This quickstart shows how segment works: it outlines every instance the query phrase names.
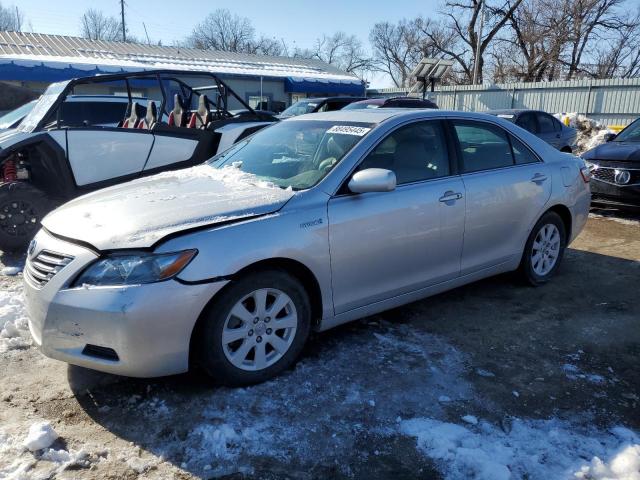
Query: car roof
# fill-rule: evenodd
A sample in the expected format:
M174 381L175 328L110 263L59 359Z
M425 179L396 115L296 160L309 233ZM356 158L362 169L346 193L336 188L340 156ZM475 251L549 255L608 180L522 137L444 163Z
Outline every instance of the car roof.
M334 100L357 99L361 99L365 97L342 96L332 96L330 97L309 97L298 100L301 101L320 102L330 100Z
M465 118L481 120L486 120L490 117L484 113L453 111L423 108L380 108L378 109L369 109L341 110L306 114L290 118L283 121L294 121L319 120L349 122L357 122L378 124L383 122L388 119L399 117L409 120L416 118L437 118L448 117ZM495 121L495 116L490 118Z
M543 112L541 110L531 109L496 109L494 110L490 110L483 112L492 115L497 115L502 114L509 115L507 114L517 115L526 112Z
M381 97L377 97L375 98L369 98L364 100L360 100L352 103L363 104L385 104L383 103L389 99Z

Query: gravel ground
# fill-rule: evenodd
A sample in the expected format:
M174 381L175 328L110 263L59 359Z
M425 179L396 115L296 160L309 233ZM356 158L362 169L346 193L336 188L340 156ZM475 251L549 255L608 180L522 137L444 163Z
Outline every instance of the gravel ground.
M489 279L314 336L297 367L271 382L245 389L219 388L196 373L147 381L121 378L74 367L42 357L22 332L0 351L0 478L120 479L157 478L436 478L573 478L575 471L584 478L601 478L607 468L612 479L619 465L633 470L640 426L640 306L637 295L640 276L640 224L637 216L610 217L607 211L594 212L584 231L568 251L559 275L549 284L536 290L519 284L510 274ZM23 316L19 276L0 276L0 318ZM31 453L22 445L31 424L47 420L60 437L49 448ZM20 266L22 259L3 257L4 265Z

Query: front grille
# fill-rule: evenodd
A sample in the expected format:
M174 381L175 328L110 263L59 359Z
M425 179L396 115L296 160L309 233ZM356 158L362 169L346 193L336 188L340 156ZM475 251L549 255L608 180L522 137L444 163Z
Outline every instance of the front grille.
M56 274L72 261L74 257L53 252L47 250L43 250L33 258L27 259L25 271L30 280L38 287L42 287L48 283Z
M604 168L598 168L591 171L591 176L599 180L604 181L611 183L614 183L615 172L614 169Z
M619 168L607 167L598 166L598 167L591 170L591 175L594 179L618 186L625 186L640 184L640 170ZM630 180L626 183L618 183L616 180L616 172L620 171L628 171L630 175Z

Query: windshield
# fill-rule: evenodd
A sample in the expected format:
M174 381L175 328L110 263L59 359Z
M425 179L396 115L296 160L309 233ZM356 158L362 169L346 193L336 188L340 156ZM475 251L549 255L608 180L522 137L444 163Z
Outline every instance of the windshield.
M28 114L37 102L37 100L34 100L23 105L11 111L0 117L0 129L4 129L11 128L16 122L20 120Z
M319 104L319 101L307 100L297 102L282 112L281 116L296 116L308 113L313 113L315 109Z
M640 121L636 121L630 125L623 130L615 137L613 141L620 142L640 142Z
M51 84L33 107L26 117L22 121L17 127L18 131L29 132L33 131L48 112L59 96L61 92L63 92L69 81L65 81Z
M209 163L216 168L233 166L245 172L256 175L259 179L270 182L282 188L290 188L297 190L310 188L324 178L355 144L359 142L372 128L373 124L358 122L345 122L292 120L281 122L259 131L249 138L238 143L226 151L212 158Z

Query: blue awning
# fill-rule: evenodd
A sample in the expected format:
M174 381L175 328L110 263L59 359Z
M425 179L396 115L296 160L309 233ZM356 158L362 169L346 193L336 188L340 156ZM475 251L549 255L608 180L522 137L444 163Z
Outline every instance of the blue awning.
M365 87L363 82L357 79L351 80L331 80L303 77L286 77L284 83L284 91L290 93L297 93L328 94L335 95L339 94L348 95L364 95L365 91Z
M141 68L124 68L116 66L109 66L92 64L76 63L47 62L28 60L0 59L0 80L36 81L49 83L66 80L79 77L91 76L99 74L103 74L118 73L144 70Z

